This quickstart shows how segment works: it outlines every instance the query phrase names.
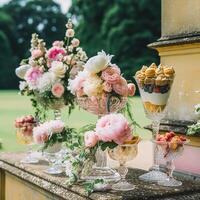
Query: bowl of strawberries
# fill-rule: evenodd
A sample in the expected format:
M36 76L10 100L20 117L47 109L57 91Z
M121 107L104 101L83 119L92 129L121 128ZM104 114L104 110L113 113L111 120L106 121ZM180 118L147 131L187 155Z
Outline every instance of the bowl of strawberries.
M167 175L168 175L166 180L159 181L158 184L163 186L174 187L182 185L181 181L179 181L173 178L173 172L175 168L174 164L174 160L178 157L182 155L184 150L184 146L189 143L189 140L184 136L175 134L175 133L171 131L164 134L159 134L153 142L156 144L156 148L159 154L159 158L165 162L166 164L166 171Z

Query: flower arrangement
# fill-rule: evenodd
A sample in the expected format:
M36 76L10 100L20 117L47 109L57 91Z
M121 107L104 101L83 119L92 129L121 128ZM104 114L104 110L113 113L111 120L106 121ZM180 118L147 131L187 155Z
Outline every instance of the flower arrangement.
M69 180L68 184L70 185L75 183L79 180L80 176L87 172L87 170L91 169L94 164L95 160L95 156L96 152L99 147L104 151L107 148L115 148L117 145L134 142L138 141L138 136L136 141L134 135L133 137L131 125L128 121L122 114L118 113L109 114L102 117L98 120L95 126L91 125L83 129L79 132L83 133L82 138L79 134L79 139L74 140L74 145L72 140L66 142L66 145L72 147L74 155L68 156L67 159L67 169L71 169L66 171L68 176L69 176ZM99 179L85 183L86 191L90 193L94 190L94 185L103 182L103 180L97 180Z
M200 133L200 104L196 104L198 105L195 105L194 109L194 113L198 116L199 120L198 119L196 124L191 124L193 125L188 126L187 135L191 135L198 134Z
M133 96L135 92L135 87L133 83L127 84L126 80L124 79L118 66L114 64L111 64L111 60L113 56L108 55L103 51L98 53L96 56L94 56L89 59L88 60L84 66L84 70L79 72L78 73L76 77L72 80L69 80L69 88L73 94L79 97L84 96L92 97L93 96L100 96L105 95L109 93L111 93L114 95L124 96L127 97L128 95Z
M123 97L133 96L135 93L135 85L132 83L127 83L126 79L124 79L120 69L116 64L111 63L112 56L108 54L108 56L103 50L102 52L98 52L96 56L90 57L84 66L83 71L79 71L75 78L69 80L69 84L68 88L78 99L82 97L88 97L92 105L98 109L100 104L101 106L111 99L111 97L117 97L119 100ZM100 99L100 103L96 102Z
M47 121L42 124L41 124L33 129L33 139L36 144L44 144L43 149L45 149L49 146L52 146L57 143L61 143L67 141L69 136L73 130L72 128L65 127L65 125L63 121L59 120L50 120L52 121Z
M16 75L20 78L25 80L20 82L19 88L22 95L27 95L32 97L33 106L36 108L36 115L38 115L47 109L51 108L55 109L59 109L65 105L67 105L70 111L74 106L74 95L72 95L68 89L69 79L70 77L74 77L77 73L82 67L87 59L86 54L81 47L79 47L80 42L77 38L73 38L75 33L70 19L66 25L67 28L65 37L63 41L55 41L51 48L47 49L44 41L39 38L37 34L32 34L31 46L31 50L30 48L31 55L28 59L24 60L20 63L20 67L16 68ZM38 107L42 105L43 111Z

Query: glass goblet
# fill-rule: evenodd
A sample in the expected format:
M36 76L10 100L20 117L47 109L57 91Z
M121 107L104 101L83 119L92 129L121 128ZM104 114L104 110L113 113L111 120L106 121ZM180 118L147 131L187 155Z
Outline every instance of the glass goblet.
M158 184L162 186L173 187L181 186L182 184L182 182L177 180L173 177L173 171L175 170L174 161L175 159L183 154L185 144L189 143L189 139L185 141L180 143L181 142L169 142L153 141L157 147L161 158L162 159L165 161L166 165L166 172L167 176L166 179L165 179L158 181Z
M154 81L150 84L145 84L139 80L136 75L135 79L140 92L141 98L146 116L150 119L152 120L152 132L153 140L155 140L159 132L159 128L161 119L163 119L166 113L166 108L170 94L171 89L173 81L173 77L165 82L165 85L159 86L157 86ZM160 180L166 179L166 174L160 171L159 166L159 159L157 151L157 147L154 143L153 150L154 150L153 155L153 166L151 167L149 172L144 174L139 177L140 180L150 182L156 182Z
M138 144L122 144L124 145L119 145L113 149L109 149L108 152L109 155L111 159L118 161L120 165L118 169L118 171L121 177L121 180L115 184L112 185L112 189L114 190L123 191L127 191L135 189L135 186L127 181L126 178L127 172L128 174L128 169L125 164L127 164L125 163L132 160L137 156L138 150Z
M39 162L39 160L35 157L32 155L32 148L34 144L32 135L32 131L27 131L25 127L21 127L23 128L17 128L16 133L16 138L18 143L23 145L27 145L28 147L28 155L20 161L21 163L30 164L35 164Z
M61 174L63 172L62 167L60 164L61 163L57 163L58 159L59 152L61 148L61 144L58 143L57 145L57 143L55 144L54 145L49 147L45 150L44 155L45 159L49 162L49 167L43 171L45 172L45 173L53 175Z

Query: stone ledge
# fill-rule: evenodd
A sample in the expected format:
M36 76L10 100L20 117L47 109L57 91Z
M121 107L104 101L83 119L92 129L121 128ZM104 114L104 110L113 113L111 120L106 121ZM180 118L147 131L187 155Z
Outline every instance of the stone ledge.
M195 36L194 34L190 35L189 34L178 36L168 36L162 37L155 42L148 44L147 47L154 49L161 47L164 47L178 45L189 44L196 43L200 43L200 33L197 33Z
M128 176L129 181L130 181L136 185L136 189L134 191L124 192L117 192L113 191L105 192L96 192L92 194L88 197L85 195L84 190L80 185L76 185L68 189L64 181L68 179L64 174L61 176L51 176L46 174L42 171L46 166L45 162L41 162L36 165L23 165L19 163L19 160L25 155L21 153L0 153L0 168L7 172L12 174L17 177L23 179L23 180L36 185L41 188L59 197L59 199L72 200L83 200L87 199L96 200L141 200L160 199L164 199L173 197L175 199L182 199L182 196L188 197L200 194L200 184L196 182L187 180L183 178L181 178L183 181L183 186L176 188L172 188L162 187L155 184L151 184L142 182L143 181L138 180L138 176L144 173L144 170L136 169L130 169Z

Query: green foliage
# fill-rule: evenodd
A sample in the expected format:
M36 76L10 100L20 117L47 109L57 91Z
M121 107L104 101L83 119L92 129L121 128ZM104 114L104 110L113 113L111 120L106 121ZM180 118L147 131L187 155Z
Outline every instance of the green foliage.
M191 135L200 134L200 121L197 122L197 123L190 126L188 126L187 135Z
M160 37L160 0L150 1L152 0L140 0L142 1L134 0L109 0L111 1L103 0L98 1L88 0L72 0L72 6L70 10L71 15L77 19L78 23L77 31L81 40L83 46L89 56L94 55L102 49L116 56L112 59L119 65L127 79L132 79L132 77L139 68L144 64L148 65L154 62L158 62L158 58L154 52L146 47L146 45L154 41Z

